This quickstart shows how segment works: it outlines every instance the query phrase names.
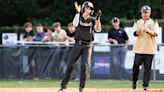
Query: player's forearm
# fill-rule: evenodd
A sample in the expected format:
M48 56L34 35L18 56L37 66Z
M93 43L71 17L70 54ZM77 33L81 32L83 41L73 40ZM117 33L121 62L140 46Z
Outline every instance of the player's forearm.
M127 48L129 44L129 40L126 40L125 43L125 47Z
M157 32L156 34L155 32L148 29L147 28L147 33L151 35L152 36L157 36Z
M115 39L111 38L108 38L109 43L110 42L114 42Z
M56 41L64 41L64 39L60 38L55 38Z
M44 37L46 38L42 39L42 42L44 42L48 41L48 37Z
M139 36L141 32L142 31L138 30L136 31L135 31L134 35L137 36Z
M49 35L51 41L53 41L55 38L51 35L53 34Z
M57 41L60 40L56 37L53 37L51 34L50 39L52 39L53 41Z
M77 27L79 23L80 13L76 13L76 14L73 20L73 24L76 28Z
M95 26L95 30L96 32L100 32L101 30L101 24L100 20L96 20Z
M68 36L66 36L66 40L67 38L70 42L72 39L74 39Z

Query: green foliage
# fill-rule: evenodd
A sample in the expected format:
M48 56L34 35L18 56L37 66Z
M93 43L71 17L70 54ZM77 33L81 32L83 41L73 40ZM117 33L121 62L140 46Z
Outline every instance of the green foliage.
M44 26L46 27L51 26L52 26L52 22L51 19L47 18L43 19L39 19L33 18L34 19L29 19L27 20L33 24L33 26L35 26L39 23L40 23Z
M34 23L41 22L46 25L51 25L52 22L57 21L59 21L63 24L61 25L65 25L73 19L75 12L74 5L74 1L76 0L0 0L0 26L12 26L16 25L18 26L22 26L25 22L30 21ZM163 6L164 0L102 0L90 0L94 5L95 9L94 7L95 12L100 9L101 9L103 13L101 18L102 24L106 25L110 24L110 19L111 21L112 17L116 16L120 18L124 18L129 20L134 19L138 19L140 16L140 9L142 5L147 4L151 6L152 8L152 17L157 19L164 18L164 14L163 11L164 7ZM83 0L77 0L80 5L85 1Z
M159 19L161 20L157 20L160 26L164 26L164 19Z

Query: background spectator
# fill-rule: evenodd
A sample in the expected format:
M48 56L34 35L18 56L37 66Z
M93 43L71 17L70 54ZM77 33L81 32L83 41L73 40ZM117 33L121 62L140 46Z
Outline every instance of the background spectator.
M34 34L35 34L32 27L33 27L32 24L33 23L28 22L27 21L24 25L25 30L23 34L23 40L28 41L32 41Z
M124 79L128 79L126 78L130 75L129 74L125 68L125 64L124 66L126 54L127 53L128 41L129 40L128 36L126 32L123 28L120 27L120 23L119 18L115 17L112 20L112 26L113 26L110 30L109 28L108 35L108 41L112 44L114 45L110 47L112 48L111 49L113 61L114 69L117 71L115 72L117 76L114 76L121 80Z
M46 35L44 31L44 26L43 28L42 24L38 23L40 24L37 24L36 29L36 33L33 38L33 41L42 41L45 36Z

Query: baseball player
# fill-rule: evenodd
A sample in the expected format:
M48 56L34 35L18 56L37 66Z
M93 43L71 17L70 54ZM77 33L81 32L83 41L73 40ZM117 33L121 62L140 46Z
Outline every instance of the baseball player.
M94 30L98 32L102 31L101 30L101 26L100 19L101 13L100 9L96 14L96 17L92 17L91 15L93 12L93 10L94 8L92 3L88 1L87 1L82 4L82 9L81 9L80 5L77 4L77 2L75 2L75 7L77 12L73 20L73 25L76 26L75 37L75 43L73 48L68 59L68 63L66 72L64 77L61 83L61 89L57 92L65 92L65 90L66 88L71 75L73 68L74 65L80 56L82 57L81 67L80 78L79 92L84 92L85 82L86 84L86 78L88 71L89 66L89 62L91 58L92 48L92 41L94 40L93 36Z
M146 90L148 89L151 73L151 66L153 58L153 57L156 53L157 50L156 39L155 39L158 34L159 27L158 22L154 21L150 18L151 13L151 9L150 6L146 5L145 5L141 7L141 13L142 19L139 19L133 26L134 36L138 37L137 38L136 42L133 47L133 50L135 54L133 69L132 87L134 89L136 89L137 85L137 82L139 73L139 69L140 65L144 65L143 83L143 89Z

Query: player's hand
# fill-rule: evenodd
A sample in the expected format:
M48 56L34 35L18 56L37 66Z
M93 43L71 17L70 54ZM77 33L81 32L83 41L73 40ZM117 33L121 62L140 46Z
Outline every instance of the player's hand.
M140 33L145 32L145 28L143 23L140 27L140 32L142 32Z
M127 49L128 47L128 45L126 45L123 47Z
M118 41L114 39L112 40L114 44L114 45L118 45Z
M78 5L77 1L74 2L75 8L77 13L80 13L81 7L81 5Z
M150 28L144 27L144 32L149 33L150 30L148 29Z
M96 19L96 20L100 20L101 14L102 16L102 11L100 10L98 10L95 15Z
M76 40L74 38L70 38L69 41L72 42Z
M52 33L53 32L48 30L46 34L48 36L50 36Z

